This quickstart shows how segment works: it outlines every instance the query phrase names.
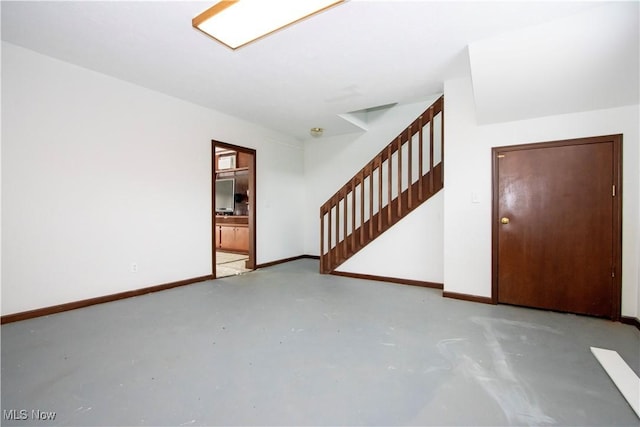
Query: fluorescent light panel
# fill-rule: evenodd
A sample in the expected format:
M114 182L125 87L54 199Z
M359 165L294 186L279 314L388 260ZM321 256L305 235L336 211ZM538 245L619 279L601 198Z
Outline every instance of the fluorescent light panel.
M345 1L344 0L222 0L192 20L192 25L196 28L231 48L236 49L287 26Z

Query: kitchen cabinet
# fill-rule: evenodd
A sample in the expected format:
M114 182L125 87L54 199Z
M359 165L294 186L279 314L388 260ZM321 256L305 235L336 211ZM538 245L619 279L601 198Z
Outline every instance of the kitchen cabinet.
M249 249L249 231L248 224L221 223L217 223L215 229L215 236L216 248L222 250L239 253L248 253Z

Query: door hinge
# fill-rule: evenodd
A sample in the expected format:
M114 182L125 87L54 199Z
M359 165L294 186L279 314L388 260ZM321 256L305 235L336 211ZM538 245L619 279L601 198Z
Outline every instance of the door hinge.
M612 185L612 196L615 197L616 195L616 186L614 185Z
M611 277L614 278L615 278L615 268L612 268L612 270Z

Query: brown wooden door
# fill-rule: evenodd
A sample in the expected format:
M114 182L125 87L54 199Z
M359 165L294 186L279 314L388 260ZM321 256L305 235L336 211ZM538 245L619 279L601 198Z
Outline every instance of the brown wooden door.
M583 139L561 142L494 149L495 162L494 209L494 248L497 242L497 263L494 278L497 283L498 302L576 313L615 318L619 317L620 281L616 276L620 246L619 229L619 203L614 194L614 186L618 184L618 164L620 136Z

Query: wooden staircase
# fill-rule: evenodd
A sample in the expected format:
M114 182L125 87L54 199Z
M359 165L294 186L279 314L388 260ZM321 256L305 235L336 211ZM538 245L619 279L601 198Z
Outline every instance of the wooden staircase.
M320 236L320 273L331 273L340 265L392 226L443 188L444 130L444 100L441 96L431 106L403 131L326 202L320 208L321 231Z

